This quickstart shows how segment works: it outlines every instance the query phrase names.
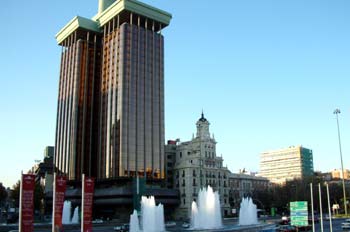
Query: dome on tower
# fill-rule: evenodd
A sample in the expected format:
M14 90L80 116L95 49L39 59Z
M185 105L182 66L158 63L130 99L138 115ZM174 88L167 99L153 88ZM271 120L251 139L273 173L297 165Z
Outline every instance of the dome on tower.
M202 111L201 118L197 121L204 122L208 122L208 120L204 117L204 113Z

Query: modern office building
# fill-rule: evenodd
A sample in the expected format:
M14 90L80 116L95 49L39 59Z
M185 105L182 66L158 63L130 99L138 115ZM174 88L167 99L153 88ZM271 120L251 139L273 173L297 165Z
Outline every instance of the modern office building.
M210 123L204 116L203 112L196 124L197 128L197 133L191 141L184 142L174 141L169 141L166 146L168 166L174 165L172 169L168 169L171 171L173 178L173 188L180 191L180 204L176 211L176 218L189 218L191 214L191 205L193 201L197 201L199 190L210 185L213 189L219 193L221 205L222 215L227 216L231 214L229 202L229 188L228 184L229 170L223 166L223 158L216 155L216 141L214 137L210 135L209 128Z
M292 146L287 148L283 149L265 152L261 153L260 160L260 171L259 175L268 178L272 183L283 184L286 180L298 179L302 178L306 176L313 176L313 155L312 150L305 148L301 146Z
M82 173L101 179L111 179L140 176L149 179L161 179L165 178L164 165L164 39L161 33L164 28L170 24L171 14L135 0L99 0L99 7L98 12L92 19L76 16L56 34L57 43L62 47L57 114L57 119L55 149L55 164L59 171L67 175L70 180L79 180Z

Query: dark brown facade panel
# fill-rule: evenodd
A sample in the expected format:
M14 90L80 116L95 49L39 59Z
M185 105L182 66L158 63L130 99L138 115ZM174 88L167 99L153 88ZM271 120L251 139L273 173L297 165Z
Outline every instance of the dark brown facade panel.
M78 31L63 42L59 88L56 137L56 156L55 163L59 170L67 174L70 179L80 179L83 172L101 179L107 179L121 177L146 176L150 178L164 178L164 69L164 61L163 40L162 36L152 30L153 26L152 21L146 21L137 16L133 16L133 25L119 21L119 17L114 19L104 27L103 36L90 32Z

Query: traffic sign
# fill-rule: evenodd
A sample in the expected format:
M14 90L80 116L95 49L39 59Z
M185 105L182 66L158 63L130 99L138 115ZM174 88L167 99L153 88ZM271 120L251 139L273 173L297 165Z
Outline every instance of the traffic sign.
M295 202L290 202L290 209L291 221L291 225L298 226L307 226L308 224L308 216L307 201L299 201Z

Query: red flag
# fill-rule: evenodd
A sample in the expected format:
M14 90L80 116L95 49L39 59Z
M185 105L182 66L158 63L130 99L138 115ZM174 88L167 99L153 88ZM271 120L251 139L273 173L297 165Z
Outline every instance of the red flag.
M84 232L91 232L92 230L92 210L93 204L94 184L94 178L90 177L86 178L83 174L83 179L82 198L82 212L83 216L82 219L81 231Z
M62 214L64 202L66 187L66 177L60 176L56 176L56 173L54 178L54 182L53 211L53 230L51 231L61 231L62 227Z
M21 188L20 199L20 214L19 231L22 232L32 232L33 230L33 226L34 220L33 216L34 204L34 197L35 179L35 175L29 174L22 174Z

